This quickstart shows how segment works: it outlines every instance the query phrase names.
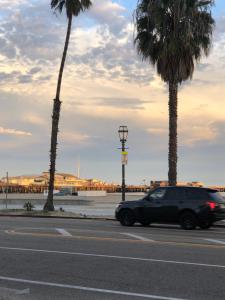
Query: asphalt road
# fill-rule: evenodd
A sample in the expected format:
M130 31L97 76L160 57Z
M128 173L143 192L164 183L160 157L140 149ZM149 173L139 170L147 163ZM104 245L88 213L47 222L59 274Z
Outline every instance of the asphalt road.
M138 299L160 299L168 300L199 299L204 300L225 299L225 228L213 228L206 230L185 231L176 226L158 226L146 227L136 226L129 228L121 227L117 222L109 221L18 218L0 217L0 299L19 299L52 300L73 299L80 300L111 299L115 300Z

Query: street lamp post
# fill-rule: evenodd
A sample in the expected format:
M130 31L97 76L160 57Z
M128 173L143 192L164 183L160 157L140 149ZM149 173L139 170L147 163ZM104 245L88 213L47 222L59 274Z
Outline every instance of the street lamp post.
M125 166L127 163L127 154L125 146L125 144L127 140L128 134L128 130L127 126L120 126L118 132L120 140L122 146L121 151L122 149L122 201L125 201L125 191L126 187L125 182Z
M8 188L9 184L8 171L6 173L6 191L5 189L6 196L5 194L6 198L6 209L7 209L8 195Z

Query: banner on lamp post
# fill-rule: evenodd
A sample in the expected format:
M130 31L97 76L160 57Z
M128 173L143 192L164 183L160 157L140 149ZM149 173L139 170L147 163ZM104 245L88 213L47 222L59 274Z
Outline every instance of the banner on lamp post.
M128 163L128 152L126 151L122 151L121 154L121 159L122 165L127 165Z

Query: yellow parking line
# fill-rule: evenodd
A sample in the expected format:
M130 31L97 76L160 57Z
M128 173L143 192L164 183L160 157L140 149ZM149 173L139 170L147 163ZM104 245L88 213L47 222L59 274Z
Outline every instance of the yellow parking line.
M201 244L189 242L185 242L165 241L159 241L153 240L155 241L150 241L127 239L112 238L108 237L78 236L79 235L73 236L63 236L58 234L42 233L21 232L20 232L13 230L8 230L4 231L8 234L15 235L26 235L42 237L51 237L75 239L89 240L104 241L121 242L138 244L142 243L143 244L147 244L168 245L182 246L206 248L218 249L222 249L225 248L225 246L221 245Z
M38 236L42 237L40 236L55 237L62 237L64 236L57 234L45 233L41 233L25 232L20 232L13 230L6 230L5 233L13 235L25 235Z

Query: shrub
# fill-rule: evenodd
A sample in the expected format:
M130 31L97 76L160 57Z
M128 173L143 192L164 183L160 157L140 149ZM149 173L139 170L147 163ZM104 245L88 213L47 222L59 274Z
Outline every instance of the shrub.
M33 210L35 206L29 201L24 204L24 209L26 209L26 211L32 211Z

